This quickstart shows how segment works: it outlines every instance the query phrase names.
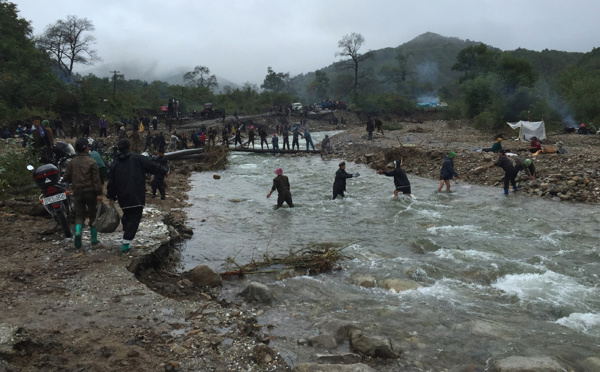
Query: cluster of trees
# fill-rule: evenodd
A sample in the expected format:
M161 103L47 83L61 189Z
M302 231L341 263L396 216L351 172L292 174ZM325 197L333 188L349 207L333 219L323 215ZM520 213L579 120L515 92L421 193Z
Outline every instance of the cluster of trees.
M370 113L390 113L407 115L419 110L415 104L421 96L428 95L440 98L450 104L445 113L450 118L472 118L484 125L502 125L506 122L524 119L564 122L571 119L580 122L600 121L600 99L596 93L600 90L600 48L586 54L549 51L536 52L524 50L505 52L472 42L455 40L428 33L400 47L363 52L364 36L355 32L339 39L337 54L342 60L316 71L291 78L289 72L278 72L269 67L261 87L248 82L241 88L221 87L221 93L216 94L217 80L208 67L199 65L183 76L185 84L173 85L160 81L129 80L115 72L111 78L100 78L93 75L81 76L72 70L78 64L90 64L100 61L94 49L93 25L91 21L71 15L48 26L41 35L34 37L29 22L19 17L16 5L5 0L0 0L0 22L3 34L0 44L0 127L27 119L36 114L52 117L74 118L93 117L103 114L115 119L121 116L131 116L139 109L157 110L172 97L178 98L183 113L202 110L206 101L229 112L253 113L299 101L309 104L323 99L346 100L350 108Z

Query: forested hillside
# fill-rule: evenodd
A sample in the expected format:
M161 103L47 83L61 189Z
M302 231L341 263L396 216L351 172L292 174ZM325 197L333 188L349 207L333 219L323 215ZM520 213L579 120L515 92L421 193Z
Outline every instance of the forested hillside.
M537 51L524 50L504 51L478 42L426 33L398 46L371 51L364 50L364 38L356 32L345 36L339 41L338 61L319 70L292 77L269 67L263 85L247 83L240 87L219 85L207 66L197 66L182 77L183 84L171 84L161 81L130 80L117 71L109 78L77 74L73 68L78 62L93 64L95 60L73 56L70 64L61 59L66 54L54 49L53 37L62 36L62 32L48 33L70 22L80 22L90 33L94 26L87 20L71 16L59 21L42 35L33 35L28 21L19 17L16 5L4 0L0 0L0 125L14 129L18 122L28 122L33 115L79 121L88 118L93 120L104 114L112 121L124 116L128 118L141 111L156 112L173 97L178 100L183 115L202 110L204 103L209 102L231 114L235 111L250 114L300 102L305 106L325 99L344 100L350 109L374 114L409 115L426 110L437 110L447 118L469 118L482 127L501 126L504 122L528 119L573 125L580 122L600 122L600 51L595 49L587 53L573 53L549 50ZM418 107L417 102L445 101L449 106L443 109Z

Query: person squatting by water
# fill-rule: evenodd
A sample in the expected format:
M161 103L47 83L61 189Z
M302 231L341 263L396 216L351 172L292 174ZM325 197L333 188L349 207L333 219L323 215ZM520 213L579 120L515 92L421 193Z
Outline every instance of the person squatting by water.
M74 194L75 224L75 233L74 244L76 248L82 248L82 230L86 215L86 208L91 234L91 244L98 244L97 231L94 227L94 221L96 217L97 208L97 204L103 201L102 191L103 187L100 179L98 166L95 160L88 156L89 150L88 139L81 138L76 141L75 148L78 155L68 163L64 176L65 180L70 183Z
M358 173L350 174L346 172L345 167L346 169L346 162L341 162L338 169L335 174L335 178L333 186L333 199L335 199L338 195L343 198L345 197L344 193L346 190L346 179L349 178L358 177L361 175Z
M450 180L454 177L460 179L460 175L456 171L454 167L453 159L456 155L454 151L450 151L448 155L443 157L444 159L440 173L440 184L437 191L441 192L445 183L446 187L446 192L451 192L450 187Z
M130 250L130 245L137 232L145 203L145 173L165 175L167 171L163 166L142 155L131 152L131 144L128 139L123 139L118 142L118 153L110 166L107 188L107 197L111 206L114 201L118 201L123 213L121 221L123 226L123 234L121 251L126 252Z
M515 192L519 191L516 184L516 179L517 171L514 166L512 162L506 155L505 151L500 150L498 160L494 163L489 166L490 168L494 166L499 167L503 169L505 173L504 178L504 194L508 196L509 185L509 181L512 185Z
M394 177L394 182L395 188L394 193L394 197L398 199L398 192L401 191L404 195L408 195L412 199L411 192L411 188L410 183L405 172L401 167L402 163L402 159L399 161L394 161L395 169L389 172L386 172L382 170L378 170L377 173L381 175L382 174L389 177Z
M266 197L269 198L276 189L278 193L277 208L278 209L282 207L284 200L290 208L294 207L292 200L292 196L290 190L290 186L288 177L283 175L283 172L281 168L277 168L275 171L276 176L273 180L273 185L270 191Z

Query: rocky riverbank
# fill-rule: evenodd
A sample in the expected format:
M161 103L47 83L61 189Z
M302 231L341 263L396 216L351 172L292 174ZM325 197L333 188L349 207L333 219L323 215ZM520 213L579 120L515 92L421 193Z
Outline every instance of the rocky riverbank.
M0 371L63 371L68 370L163 371L286 371L292 369L276 351L269 347L271 324L258 325L257 318L268 304L254 302L261 297L236 297L236 301L224 299L218 287L203 286L199 273L178 273L171 269L178 258L178 242L194 233L186 225L185 207L189 173L203 168L193 163L177 162L168 180L168 200L149 199L134 249L127 256L120 253L120 232L101 235L102 245L92 247L86 235L83 249L74 250L72 240L62 238L60 231L33 199L8 199L0 203L0 244L4 258L0 266L0 289L3 295L0 301ZM502 179L502 170L486 167L496 159L494 155L476 150L491 145L494 135L476 132L467 123L430 120L389 120L384 123L385 134L376 133L373 141L367 141L363 123L359 116L347 112L335 114L345 119L346 125L329 123L330 114L311 117L307 123L311 131L340 130L344 132L332 137L333 152L322 156L369 164L374 169L384 168L393 160L402 158L407 173L432 178L432 189L436 187L443 155L452 150L457 153L455 165L464 182L499 187ZM537 180L520 179L521 192L532 196L565 201L598 202L600 194L596 170L600 137L550 133L548 142L564 141L570 155L542 154L533 158L540 176ZM418 361L410 360L393 344L345 324L321 324L319 337L296 341L314 351L313 361L322 365L301 364L294 366L294 371L350 371L391 370L400 366L418 370ZM506 131L503 146L520 155L528 155L526 144L508 140L511 134ZM321 352L333 343L352 343L352 353L331 354ZM278 117L256 118L255 123L274 127L282 119ZM509 362L510 368L535 362L531 360ZM498 371L519 370L497 367ZM247 288L255 290L261 286L254 285Z

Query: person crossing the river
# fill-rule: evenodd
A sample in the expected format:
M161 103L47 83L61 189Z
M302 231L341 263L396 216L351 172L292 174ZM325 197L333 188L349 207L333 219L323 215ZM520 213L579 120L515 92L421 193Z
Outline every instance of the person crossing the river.
M394 183L395 187L394 194L394 198L398 198L398 192L402 192L404 195L408 195L409 198L412 198L411 193L411 186L409 181L405 172L401 167L403 162L402 159L399 161L394 161L395 169L389 172L378 170L376 174L382 174L389 177L394 177Z
M254 126L250 126L250 128L248 132L248 140L247 147L248 149L251 143L253 148L254 148L255 144L255 137Z
M335 178L333 186L333 199L335 199L338 195L343 198L345 197L344 193L346 190L346 179L355 177L359 177L361 175L358 173L350 174L346 172L346 162L341 162L338 169L335 174Z
M512 162L506 155L505 151L501 150L497 161L489 166L490 168L495 166L499 167L503 169L505 173L504 178L504 194L508 196L509 184L512 184L514 191L517 192L518 190L516 183L516 179L517 171L514 166Z
M290 186L288 177L283 175L283 172L281 168L277 168L275 171L276 176L273 180L273 185L270 191L266 197L269 198L276 189L278 193L277 208L278 209L283 206L283 202L286 202L289 207L292 208L294 207L290 190Z
M456 155L454 151L450 151L448 155L444 157L444 161L440 173L440 184L437 191L441 192L445 183L446 187L446 192L450 193L450 181L454 176L460 179L460 175L455 171L454 166L453 159Z
M300 132L298 127L294 127L293 132L292 149L293 151L296 145L298 150L299 152L299 136L301 136Z
M265 129L260 127L259 132L258 131L261 141L261 149L264 149L263 144L263 143L266 144L268 151L269 149L269 147L267 139L267 133Z

